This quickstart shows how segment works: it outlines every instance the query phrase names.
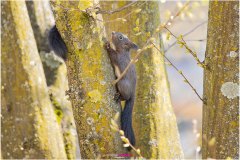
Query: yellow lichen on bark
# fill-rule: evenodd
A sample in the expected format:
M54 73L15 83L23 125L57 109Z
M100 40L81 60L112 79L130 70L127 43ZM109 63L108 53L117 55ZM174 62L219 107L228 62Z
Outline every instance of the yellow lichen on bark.
M24 1L6 1L1 3L1 14L2 32L1 36L2 42L2 52L1 56L2 68L1 67L2 75L1 98L2 114L1 121L2 136L1 140L2 148L2 157L8 159L14 158L19 159L25 158L38 159L62 159L66 158L61 131L57 123L48 94L47 87L41 63L33 33L29 19L26 6Z
M227 158L238 159L239 153L239 80L239 1L211 1L209 5L207 48L206 50L205 61L207 67L204 71L204 98L206 102L203 106L203 136L202 140L203 146L203 158L225 159Z
M76 1L66 2L60 1L62 2L53 2L51 3L54 13L57 27L61 34L68 48L67 67L69 83L69 89L68 93L73 107L74 116L78 134L81 153L82 158L102 158L111 157L110 154L117 153L121 153L122 149L122 143L119 136L110 129L110 121L114 114L120 111L120 106L115 103L113 97L115 90L111 83L114 78L114 75L107 54L103 48L102 38L103 32L103 25L95 21L92 15L80 10L84 10L92 6L92 1L89 2L85 1Z
M167 76L165 68L164 59L156 49L148 49L140 56L138 62L136 63L137 75L137 83L136 98L134 107L133 124L136 140L136 148L140 148L142 155L146 158L162 159L165 158L169 159L178 158L183 158L183 153L181 147L176 120L172 107ZM147 40L153 33L160 23L160 19L159 2L137 2L130 7L119 12L109 15L103 15L106 29L110 39L111 31L117 31L125 34L142 49ZM130 2L124 1L126 2L120 1L116 2L101 2L100 5L102 10L111 10L122 7ZM159 39L160 35L156 36L156 44L163 50L161 39ZM131 57L135 56L134 52Z

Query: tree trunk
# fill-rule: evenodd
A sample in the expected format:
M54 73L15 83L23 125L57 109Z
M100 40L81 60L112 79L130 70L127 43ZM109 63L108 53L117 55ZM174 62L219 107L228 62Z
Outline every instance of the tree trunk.
M81 153L82 158L86 159L89 158L106 158L112 157L108 154L118 153L122 153L122 143L119 135L110 130L110 122L115 113L120 111L120 106L115 103L113 97L115 90L111 83L114 79L114 75L107 54L103 48L101 39L103 30L103 25L95 21L89 14L83 11L80 11L92 6L92 1L72 1L66 2L60 1L62 2L51 2L56 20L56 25L68 48L67 66L69 85L69 96L72 103L74 116L78 134Z
M8 159L15 158L20 159L24 158L53 159L59 159L66 158L61 130L57 124L56 120L48 94L47 87L42 67L33 33L29 19L26 6L24 1L19 2L15 1L6 1L1 3L1 14L2 32L1 36L2 40L2 69L1 67L2 75L1 99L2 111L1 123L2 127L2 157Z
M239 75L239 36L239 2L230 1L214 2L210 2L209 9L208 32L206 55L205 62L208 68L204 70L204 98L206 102L203 106L203 158L225 159L228 157L234 159L238 159L239 151L239 99L238 95L239 87L238 81Z
M50 48L49 47L47 38L48 34L48 32L50 29L54 24L54 20L50 6L48 0L43 0L45 1L26 1L26 3L30 19L31 24L34 32L35 40L36 40L39 52L41 51L50 52Z
M48 53L42 53L40 54L42 62L44 66L44 69L48 71L48 73L52 73L45 76L48 79L50 75L50 78L54 77L54 80L51 85L48 86L49 91L50 99L54 108L55 113L57 117L57 121L61 128L62 128L62 132L64 140L65 149L67 154L67 158L70 159L75 159L76 157L76 152L77 152L79 156L79 150L76 151L76 145L78 145L77 140L76 128L73 116L72 107L71 103L66 95L66 91L68 90L68 86L67 73L66 66L64 62L52 52Z
M48 86L53 85L56 80L57 76L57 71L58 67L62 62L58 60L59 59L52 55L53 53L47 54L51 51L50 50L48 42L48 33L50 29L54 24L54 19L49 2L50 1L47 0L43 1L26 1L27 8L35 39L37 43L38 50L43 64L44 72L46 77L47 83Z
M61 127L62 129L64 140L65 148L68 160L69 159L76 159L76 146L78 143L76 144L77 140L77 135L76 128L73 116L72 107L71 103L68 99L65 92L68 90L68 83L66 75L67 75L66 65L63 63L57 67L57 71L55 75L56 76L56 80L55 80L53 85L49 86L50 99L54 107L55 113L57 117L57 121ZM78 149L78 153L79 155L79 151Z
M156 49L147 49L140 57L136 64L137 72L137 85L133 119L134 130L136 138L136 147L140 149L144 158L163 159L168 159L183 158L183 154L180 143L178 130L177 128L176 119L172 108L166 71L165 68L164 59ZM127 36L141 48L143 47L150 35L152 35L155 30L160 23L160 19L159 2L137 2L130 7L119 12L103 16L108 36L113 31L118 31L128 35ZM129 3L129 2L116 1L114 2L102 2L101 5L102 10L110 10L119 8ZM155 42L163 49L162 42L159 35ZM126 23L124 19L127 19Z
M66 66L64 62L52 52L50 50L48 43L48 33L50 29L54 24L54 19L49 2L48 0L43 1L26 1L26 3L31 23L38 48L44 71L47 83L49 89L50 99L54 108L55 113L57 117L57 121L62 129L64 140L65 149L67 154L68 159L76 159L76 142L77 137L74 119L73 118L72 107L70 102L67 98L65 92L68 88L67 74L66 70Z

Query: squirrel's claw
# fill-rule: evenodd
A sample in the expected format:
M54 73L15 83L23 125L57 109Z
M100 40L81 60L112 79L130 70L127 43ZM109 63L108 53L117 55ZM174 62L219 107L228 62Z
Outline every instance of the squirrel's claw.
M108 42L105 42L104 47L105 49L109 49L110 47L110 42L106 41Z
M116 102L120 102L122 98L121 99L121 94L118 92L116 92L114 96L114 99Z

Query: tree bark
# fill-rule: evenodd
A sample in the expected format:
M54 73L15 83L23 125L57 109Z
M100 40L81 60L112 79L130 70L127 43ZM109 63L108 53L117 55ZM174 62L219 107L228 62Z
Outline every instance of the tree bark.
M142 154L145 158L162 159L170 159L183 158L183 154L180 143L178 129L177 130L176 118L173 111L171 102L168 81L163 56L155 49L148 49L140 56L138 62L136 63L137 75L137 85L133 119L133 126L136 138L136 148L140 148ZM125 34L141 48L143 47L150 35L152 35L155 30L160 23L160 19L159 2L138 2L119 12L108 15L108 14L103 16L108 35L111 35L111 31L117 31ZM100 2L102 10L111 10L122 7L130 2L116 1L110 2ZM161 35L156 37L156 43L161 50L163 49ZM136 55L133 53L132 57Z
M1 36L2 42L2 66L1 70L2 74L1 98L2 112L1 122L2 132L2 157L8 159L14 158L19 159L25 158L52 159L62 159L66 158L61 130L57 124L56 120L48 94L47 87L42 67L33 33L29 19L26 6L24 1L6 1L1 3L2 12L1 13L2 32Z
M33 29L34 34L37 44L39 52L41 51L50 52L50 48L49 47L47 38L48 34L48 32L50 29L54 24L54 20L50 6L48 0L43 0L45 1L26 1L26 3L30 19L31 24Z
M115 90L111 83L114 78L114 75L107 54L103 48L102 37L104 32L103 30L103 25L97 22L89 14L80 10L84 10L87 8L92 6L93 1L84 1L74 2L72 1L66 2L60 1L62 2L52 2L51 4L53 9L57 27L61 34L68 48L67 66L69 85L69 92L68 92L73 108L74 117L77 129L81 153L82 158L86 159L89 158L111 158L109 154L120 153L122 152L122 143L119 135L110 130L110 123L111 119L115 113L120 111L120 106L115 103L113 97Z
M59 59L51 55L54 53L47 54L51 51L50 50L48 42L48 33L50 29L54 24L54 19L49 2L48 0L43 0L45 1L26 1L27 8L35 39L37 43L38 50L43 64L44 72L46 77L47 83L48 86L53 85L56 80L57 71L58 67L62 62L58 60Z
M77 135L76 128L73 116L72 106L70 101L68 99L65 92L68 90L68 85L66 65L63 63L57 67L56 75L55 73L56 79L53 84L49 87L50 98L52 103L53 104L55 113L57 117L57 121L61 127L64 140L65 149L67 156L68 159L76 159L76 154L78 151L78 155L80 150L76 151L76 145L78 145L77 140Z
M64 140L65 149L67 154L68 159L76 159L76 147L77 137L75 123L73 118L72 107L70 102L67 98L65 91L68 90L68 85L66 67L65 63L58 57L52 52L50 52L48 41L48 33L50 29L54 24L54 19L52 11L48 0L43 1L26 1L27 8L34 34L37 44L40 56L42 62L47 84L49 89L50 99L54 107L55 115L56 113L58 123L62 129Z
M238 159L239 151L239 90L239 80L238 82L239 74L239 10L239 2L235 1L218 1L220 2L211 1L209 5L209 12L207 46L205 60L207 67L204 71L204 98L206 102L203 106L203 137L202 141L203 145L203 158L225 159L227 158Z

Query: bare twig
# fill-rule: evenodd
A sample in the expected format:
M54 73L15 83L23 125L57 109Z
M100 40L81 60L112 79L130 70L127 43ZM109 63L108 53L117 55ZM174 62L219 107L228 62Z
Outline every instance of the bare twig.
M196 52L192 51L187 45L185 40L184 40L182 36L178 37L173 34L167 27L163 27L167 30L168 30L171 35L176 38L179 44L185 47L185 48L194 58L197 62L198 65L204 68L206 67L204 63L200 61L198 57L197 56Z
M132 14L136 12L135 10L132 11L122 17L112 20L106 21L104 21L104 23L117 22L115 21L125 20L125 18ZM146 3L147 1L144 2L139 5L139 7L140 7Z
M140 149L136 149L130 142L128 138L125 137L124 131L119 129L119 128L114 129L116 130L120 133L122 141L126 144L127 144L128 147L130 147L138 154L139 158L143 158L143 157L140 152Z
M92 7L88 8L85 10L81 10L78 8L69 8L65 7L60 4L58 4L59 7L66 10L76 11L85 12L83 13L88 13L90 9L90 13L92 9L97 9L99 10L94 13L99 14L111 14L122 11L123 10L135 4L138 1L134 1L122 7L116 9L114 10L105 11L100 9L102 8L98 7L96 7L100 4L98 3L96 4ZM123 17L126 17L133 13L134 12L131 12L129 13ZM104 22L102 20L95 18L96 20ZM108 21L106 22L111 22L115 21L115 20L112 21ZM119 20L116 20L116 22L117 21Z
M131 6L137 2L138 1L134 1L122 7L112 10L109 10L105 11L100 9L102 8L96 8L99 9L96 13L96 14L100 14L98 13L103 14L111 14L122 11L123 10Z
M148 46L147 48L149 42L153 37L153 36L149 38L143 47L143 48L138 50L136 56L132 59L124 70L118 78L111 83L114 85L118 82L118 81L122 79L122 78L127 72L131 65L137 62L138 60L138 58L142 52L148 48ZM162 31L162 29L166 28L166 27L170 22L171 24L173 20L180 15L183 10L190 4L189 0L188 2L186 2L184 6L173 16L170 17L167 22L162 25L162 24L159 25L155 31L153 35Z
M152 42L151 43L153 44L154 48L156 48L159 52L170 64L184 79L184 83L185 81L192 89L196 94L201 101L203 101L203 100L196 90L189 81L186 77L182 72L182 71L177 68L170 60L171 59L168 59L156 45Z
M143 157L140 152L140 150L135 148L131 143L129 143L130 147L139 155L139 158L143 158Z
M199 24L189 31L182 36L186 36L190 34L203 25L207 23L207 21L203 21L203 22Z
M200 27L206 23L208 22L206 21L203 22L199 24L191 30L183 35L183 37L185 37L193 32ZM175 45L178 41L176 40L175 42L171 44L168 48L163 51L166 52Z
M199 41L200 42L208 40L204 38L205 39L188 39L184 41Z

